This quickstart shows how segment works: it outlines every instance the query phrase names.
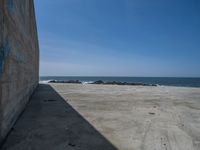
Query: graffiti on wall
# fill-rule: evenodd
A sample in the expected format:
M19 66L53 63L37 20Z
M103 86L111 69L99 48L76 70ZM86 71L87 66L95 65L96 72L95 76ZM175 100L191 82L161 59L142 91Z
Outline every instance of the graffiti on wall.
M25 56L23 52L21 52L22 46L18 43L15 57L17 62L20 63L25 63L26 61Z
M6 40L4 40L0 46L0 76L3 72L3 71L6 59L9 55L11 49L8 39Z
M7 9L11 14L13 12L14 8L14 0L6 0L6 5Z

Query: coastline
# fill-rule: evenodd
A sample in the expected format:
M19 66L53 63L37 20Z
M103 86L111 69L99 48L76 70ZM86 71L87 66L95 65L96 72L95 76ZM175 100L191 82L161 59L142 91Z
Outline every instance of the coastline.
M92 84L107 85L123 85L138 86L158 86L155 84L139 83L133 82L129 82L113 81L109 81L111 82L99 80L97 81L90 81L88 82L76 80L51 80L46 83L66 83L70 84L68 83L73 84Z
M70 83L74 83L91 84L95 82L96 82L99 84L103 82L105 83L114 84L124 85L127 84L139 85L143 85L148 86L146 85L161 86L167 86L186 87L196 87L200 88L200 78L195 78L169 77L98 77L92 76L94 77L80 76L81 77L73 76L49 76L51 77L45 76L47 77L40 77L40 81L48 83L49 81L53 81L63 83L61 82L66 83L70 81Z
M92 85L112 85L127 86L146 86L161 87L170 87L185 88L195 88L199 89L200 87L193 86L189 86L173 85L164 85L154 84L138 83L132 83L116 82L119 84L114 83L117 81L108 82L108 83L105 82L102 84L103 81L100 80L98 81L86 81L72 80L40 80L39 83L42 84L75 84L90 85L90 84ZM101 81L100 83L99 81L100 81Z

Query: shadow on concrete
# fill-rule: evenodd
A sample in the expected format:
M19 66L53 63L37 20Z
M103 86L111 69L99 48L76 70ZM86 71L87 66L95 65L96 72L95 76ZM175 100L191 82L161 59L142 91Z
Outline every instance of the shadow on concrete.
M1 149L4 150L117 150L117 148L113 145L103 136L87 121L60 96L50 85L44 84L40 84L37 89L35 93L32 97L24 112L16 123Z

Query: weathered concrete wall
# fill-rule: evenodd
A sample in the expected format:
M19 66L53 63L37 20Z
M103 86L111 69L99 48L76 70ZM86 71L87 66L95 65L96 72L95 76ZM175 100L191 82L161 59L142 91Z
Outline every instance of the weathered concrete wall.
M38 83L39 77L38 73L39 67L39 51L35 17L33 0L0 0L0 144L12 127L19 115L25 107L31 95L36 87Z

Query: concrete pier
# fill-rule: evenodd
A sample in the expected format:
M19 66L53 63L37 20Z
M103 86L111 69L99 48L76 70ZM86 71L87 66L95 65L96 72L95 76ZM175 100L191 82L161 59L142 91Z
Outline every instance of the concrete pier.
M39 52L37 32L36 26L33 0L0 0L0 143L1 143L12 127L20 114L24 109L31 95L38 84L38 80L39 76L38 73L39 69Z
M33 96L25 111L13 129L2 148L2 150L42 150L46 149L51 150L118 150L200 150L200 88L168 87L123 86L113 85L90 85L68 84L41 84Z

